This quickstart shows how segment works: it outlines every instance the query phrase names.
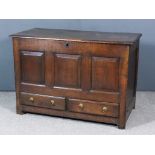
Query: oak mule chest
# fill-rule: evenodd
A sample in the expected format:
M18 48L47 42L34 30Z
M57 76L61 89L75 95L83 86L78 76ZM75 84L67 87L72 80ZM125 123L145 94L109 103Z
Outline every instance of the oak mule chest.
M130 33L109 33L71 30L47 29L36 28L11 35L13 39L14 60L15 66L16 94L16 106L18 114L22 114L27 112L34 113L78 119L107 123L118 125L119 128L125 128L126 121L130 113L135 106L138 62L139 44L139 40L142 34Z

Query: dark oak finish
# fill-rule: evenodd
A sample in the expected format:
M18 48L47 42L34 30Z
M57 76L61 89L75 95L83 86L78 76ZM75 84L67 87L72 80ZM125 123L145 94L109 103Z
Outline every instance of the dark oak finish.
M55 57L55 67L54 72L55 70L55 75L54 79L55 83L54 85L56 86L73 87L79 88L80 86L80 75L81 65L80 56L78 55L59 54L56 54Z
M118 91L118 85L119 69L119 60L118 62L117 58L112 58L96 57L92 57L92 89L97 90L101 90L114 91Z
M97 115L101 115L114 117L118 117L118 104L114 103L97 102L93 101L84 100L70 99L69 100L69 101L67 105L68 112L69 111L70 111L82 113L92 114Z
M29 30L12 35L17 37L32 38L48 38L56 40L73 40L78 41L78 40L83 41L87 41L89 42L91 41L113 43L119 44L117 43L124 44L128 44L126 45L133 44L133 42L138 40L141 34L131 33L121 33L105 32L87 31L70 30L56 29L45 29L36 28Z
M21 51L21 80L23 82L30 83L43 84L45 82L44 73L44 56L43 52L33 52L25 51ZM32 67L33 67L33 70L29 69Z
M65 98L61 97L55 97L44 95L39 95L27 93L21 93L20 96L21 104L30 106L34 106L48 108L60 110L64 110L66 109L65 106L66 108Z
M14 58L15 66L16 89L17 109L17 113L21 114L27 112L37 113L70 118L86 120L107 123L116 124L120 128L124 128L128 117L135 105L138 64L139 42L141 34L131 33L110 33L82 31L68 30L60 30L40 29L37 28L22 32L12 35L13 39Z

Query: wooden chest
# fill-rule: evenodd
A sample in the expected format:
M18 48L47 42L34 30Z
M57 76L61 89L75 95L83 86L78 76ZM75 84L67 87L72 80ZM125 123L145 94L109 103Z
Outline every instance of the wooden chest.
M129 33L108 33L84 31L50 29L42 29L37 28L22 32L12 35L13 39L13 44L15 68L16 90L16 95L17 113L22 114L26 112L42 114L85 120L107 123L118 125L119 128L125 128L126 121L130 113L135 106L138 62L139 42L141 34Z

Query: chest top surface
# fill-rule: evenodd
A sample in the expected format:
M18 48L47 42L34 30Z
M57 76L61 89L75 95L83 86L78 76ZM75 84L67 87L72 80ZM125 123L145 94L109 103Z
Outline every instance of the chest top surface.
M64 40L76 41L91 42L99 42L104 43L119 44L123 44L128 45L132 44L138 40L141 36L141 34L139 33L122 33L104 32L86 31L73 30L55 29L46 29L38 28L34 28L29 30L28 30L11 35L12 37L27 38L36 38L45 39Z

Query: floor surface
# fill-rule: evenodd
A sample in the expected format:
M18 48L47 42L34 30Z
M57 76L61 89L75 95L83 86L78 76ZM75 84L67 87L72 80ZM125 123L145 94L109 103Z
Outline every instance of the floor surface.
M97 123L88 122L61 118L47 116L32 114L28 114L20 115L16 114L15 109L15 92L0 92L0 134L17 134L15 135L22 134L26 134L31 135L35 134L44 135L50 134L51 135L66 135L70 134L81 135L107 135L112 134L110 135L119 134L136 134L140 135L145 134L155 134L155 92L137 92L136 109L132 111L132 112L127 122L126 129L124 130L118 129L117 126L110 125Z

